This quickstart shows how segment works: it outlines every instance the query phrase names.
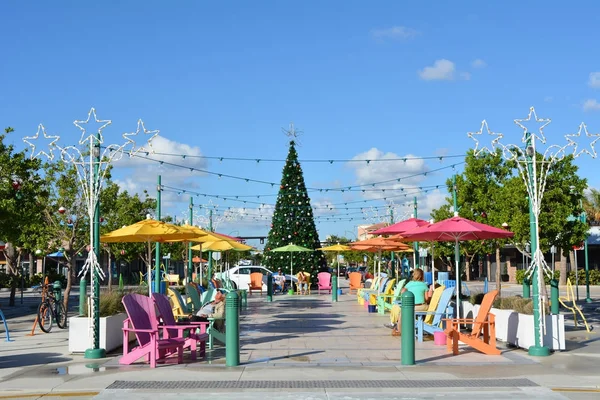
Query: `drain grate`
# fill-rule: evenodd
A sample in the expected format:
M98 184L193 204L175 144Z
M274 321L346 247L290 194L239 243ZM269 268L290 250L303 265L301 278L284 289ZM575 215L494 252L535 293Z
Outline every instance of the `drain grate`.
M528 379L459 379L451 380L444 380L325 380L291 381L256 380L248 381L115 381L106 389L134 389L157 390L186 389L322 389L328 388L335 389L374 388L496 388L534 387L539 386Z

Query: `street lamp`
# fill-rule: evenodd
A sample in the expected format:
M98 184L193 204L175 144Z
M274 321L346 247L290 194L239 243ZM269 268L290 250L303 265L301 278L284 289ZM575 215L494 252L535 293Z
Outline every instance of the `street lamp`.
M578 133L565 135L566 143L559 145L547 145L543 130L552 120L539 118L531 106L527 118L513 120L523 131L520 144L507 144L501 143L504 135L490 130L486 120L482 121L479 131L475 132L469 132L468 136L475 141L474 156L487 152L493 153L499 149L503 157L509 161L514 161L526 186L529 200L530 228L530 238L532 254L532 261L526 273L532 280L535 345L529 348L529 354L535 356L549 356L549 349L543 345L543 336L545 321L543 314L544 297L539 294L543 283L542 274L550 275L553 271L548 266L540 249L539 230L539 217L547 180L547 176L551 167L566 156L571 151L575 158L585 152L592 157L596 157L595 143L600 139L600 134L589 134L584 123L580 124ZM578 149L578 143L573 139L581 137L582 132L590 141L590 149ZM488 138L492 137L491 146L479 148L479 143L485 130ZM541 124L536 133L532 132L523 124L531 121ZM539 144L545 145L545 150L536 148Z
M85 120L75 120L73 124L81 130L81 135L78 145L62 146L58 144L59 136L49 135L43 125L39 124L35 135L23 138L23 141L31 147L31 159L38 158L43 155L50 161L54 159L54 150L59 153L62 161L75 167L90 223L89 238L90 247L87 258L79 275L84 276L90 271L90 284L92 288L92 295L90 301L92 306L93 334L91 338L91 347L85 351L85 359L105 358L105 350L100 347L100 339L99 334L100 322L99 311L100 279L104 279L104 274L99 263L100 237L99 233L100 219L100 204L99 199L104 179L112 162L120 159L125 154L132 156L141 151L151 151L151 142L159 132L146 130L142 120L138 120L138 127L136 132L123 134L124 143L104 145L102 130L113 122L109 120L98 120L95 108L91 108ZM147 142L148 149L136 146L132 136L137 136L140 132L150 136ZM93 132L87 132L87 125L92 117L96 123L102 124ZM46 149L36 144L44 139L49 142ZM66 210L62 205L58 210L62 215Z

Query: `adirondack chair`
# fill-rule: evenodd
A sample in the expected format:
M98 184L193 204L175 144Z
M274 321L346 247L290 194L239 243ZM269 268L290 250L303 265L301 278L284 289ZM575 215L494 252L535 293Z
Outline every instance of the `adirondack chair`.
M448 317L448 309L450 302L455 290L454 288L445 288L440 297L436 308L434 312L424 311L416 311L415 314L416 318L417 338L418 342L423 342L423 333L425 332L433 335L436 332L443 332L443 328L440 327L443 317Z
M435 289L433 293L429 303L426 312L434 312L437 308L440 299L443 292L445 288L444 286L440 286ZM392 325L397 323L401 308L401 298L400 300L396 300L392 306L390 314L390 321Z
M393 286L389 288L388 292L388 286L391 281L395 284L395 280L387 277L383 277L379 282L378 287L372 290L370 289L366 289L362 291L362 295L365 301L370 305L376 305L377 301L377 296L380 294L384 294L387 290L389 295L393 288Z
M332 287L331 278L331 274L327 272L321 272L317 274L318 280L318 294L320 294L320 290L325 290L329 292L331 295Z
M447 337L447 350L455 355L458 355L458 342L461 341L466 344L487 355L501 355L500 350L496 348L495 317L490 311L494 301L498 294L498 290L494 290L485 294L475 319L464 318L460 319L443 319L446 323L446 328L444 331ZM473 326L471 333L464 333L460 332L460 324L472 324Z
M300 274L304 274L305 279L305 283L307 288L306 294L310 294L311 290L311 286L310 277L311 279L310 273L306 272L298 272L300 273L296 274L297 281L295 282L296 286L296 294L301 294L301 290L298 278Z
M396 299L400 298L402 287L403 289L406 279L402 279L395 285L394 290L392 294L379 294L377 297L377 310L379 314L384 314L386 310L391 310L393 303Z
M197 292L186 286L186 290L189 298L194 308L194 313L201 309L203 305L213 300L216 293L214 289L210 288L205 292L206 298L210 298L210 300L204 302L204 298L201 299ZM215 327L215 322L224 320L223 319L213 318L207 318L210 323L206 331L209 335L209 349L212 349L214 344L213 339L218 339L221 343L225 344L225 335Z
M359 272L351 272L349 275L349 293L352 293L353 289L357 293L362 287L363 289L362 278L362 274Z
M188 318L192 315L192 310L188 308L188 306L182 297L178 290L174 290L167 287L167 294L169 298L171 305L173 314L176 319Z
M198 343L200 343L200 356L205 357L206 343L210 336L206 333L209 322L195 322L177 323L173 314L171 305L167 296L159 293L153 293L152 298L158 310L163 323L162 327L163 331L163 338L184 338L184 349L189 348L191 352L191 356L192 360L196 360L197 356ZM183 334L187 331L187 335Z
M248 292L251 296L253 291L260 291L261 296L262 296L263 288L262 289L263 281L263 274L259 272L254 272L250 274L250 281L248 285L249 286L248 291Z
M122 301L128 316L123 325L123 354L118 363L128 365L133 363L144 356L149 360L151 368L155 368L157 360L162 360L168 354L177 351L177 363L183 363L183 348L186 341L182 338L165 338L161 339L159 336L158 323L153 301L148 297L138 294L129 294L123 297ZM138 345L130 349L129 342L129 332L134 332L137 339Z
M365 293L371 291L376 291L379 289L382 278L379 275L372 280L371 279L371 283L369 287L364 287L364 284L357 292L357 300L360 305L363 305L365 301L368 297L369 296L365 297Z

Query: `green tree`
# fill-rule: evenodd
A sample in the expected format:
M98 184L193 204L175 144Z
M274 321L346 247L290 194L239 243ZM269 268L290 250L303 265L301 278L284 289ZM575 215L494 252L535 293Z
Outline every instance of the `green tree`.
M293 139L289 147L289 151L283 171L280 188L264 253L264 263L273 270L280 268L289 273L290 265L290 257L293 257L295 269L304 268L308 271L325 263L325 259L322 251L307 252L287 253L274 253L269 250L290 244L294 244L312 249L321 247L315 224L309 196L307 192L301 167L299 162Z
M585 196L583 200L583 206L590 224L592 225L596 225L600 224L600 191L593 188L588 188L591 190Z
M42 161L28 157L26 151L15 152L13 145L6 145L5 136L15 131L10 127L5 129L5 134L0 134L0 236L6 243L3 253L6 259L8 272L12 277L9 305L14 306L15 295L17 283L22 272L20 267L23 255L28 252L33 253L43 241L45 230L39 219L40 208L48 194L38 171Z

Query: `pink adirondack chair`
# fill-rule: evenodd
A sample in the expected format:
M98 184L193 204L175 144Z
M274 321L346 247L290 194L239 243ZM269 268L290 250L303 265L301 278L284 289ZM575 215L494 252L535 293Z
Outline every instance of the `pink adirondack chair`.
M192 360L196 360L197 354L198 343L200 343L200 356L205 357L206 342L210 336L206 332L207 326L211 323L207 322L193 322L177 323L174 316L171 304L168 297L159 293L153 293L152 296L158 310L163 323L161 327L163 330L162 338L184 338L184 349L189 348L191 352L191 356ZM187 337L184 337L184 331L188 331ZM195 333L199 329L201 333Z
M183 363L183 348L186 341L182 338L173 338L161 339L159 336L158 323L154 303L151 298L138 294L129 294L123 297L122 301L128 316L123 325L123 354L118 363L127 365L131 364L143 357L149 360L151 368L155 368L157 360L164 358L168 351L171 352L177 351L177 359L178 363ZM128 337L130 332L134 332L137 339L138 345L130 349Z
M331 274L327 272L321 272L317 274L318 279L318 283L317 281L318 289L318 294L320 294L320 290L326 290L331 294L332 289L331 278Z

